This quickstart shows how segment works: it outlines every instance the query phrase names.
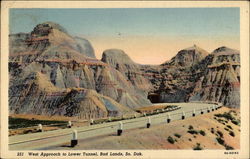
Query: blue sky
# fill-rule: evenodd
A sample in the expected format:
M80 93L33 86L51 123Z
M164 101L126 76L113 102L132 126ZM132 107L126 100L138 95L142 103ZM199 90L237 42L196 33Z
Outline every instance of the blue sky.
M29 32L38 24L47 21L52 21L60 24L67 29L69 33L77 35L77 34L88 35L115 35L119 33L127 35L151 35L174 36L221 36L226 35L235 36L239 36L239 8L116 8L98 9L92 8L94 9L10 9L10 33L25 32Z
M210 52L219 47L223 46L227 46L231 48L239 49L240 43L239 8L113 8L95 8L87 9L10 9L10 33L27 32L31 32L36 25L48 21L52 21L57 23L64 27L71 35L76 35L84 37L90 41L95 50L96 57L101 59L103 50L114 48L122 49L136 62L144 64L160 64L170 59L177 54L180 50L194 45L195 44Z

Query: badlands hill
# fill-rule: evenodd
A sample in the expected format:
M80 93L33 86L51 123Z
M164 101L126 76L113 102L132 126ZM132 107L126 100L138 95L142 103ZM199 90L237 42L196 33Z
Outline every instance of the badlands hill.
M109 49L104 51L101 60L96 59L94 50L89 41L83 38L71 36L66 30L58 24L51 22L45 22L36 26L30 33L22 33L9 35L10 48L9 53L9 107L10 113L17 114L31 114L73 116L85 119L120 115L134 113L134 108L150 105L153 102L168 102L209 101L221 102L225 105L231 107L239 107L240 87L240 60L239 51L224 47L218 48L210 54L204 50L195 45L192 47L179 51L171 60L156 66L136 64L124 51L117 49Z

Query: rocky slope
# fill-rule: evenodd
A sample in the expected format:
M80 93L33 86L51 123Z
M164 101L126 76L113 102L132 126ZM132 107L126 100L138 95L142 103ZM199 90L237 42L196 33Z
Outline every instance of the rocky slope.
M235 107L239 107L240 103L240 56L239 51L235 50L225 47L221 47L217 49L205 59L207 61L206 68L203 75L199 79L196 84L194 91L190 100L201 100L218 101L223 103L228 106Z
M149 80L153 83L160 86L151 91L152 98L161 102L176 102L199 101L213 101L220 102L227 106L232 107L240 107L240 54L238 50L234 50L226 47L221 47L214 50L211 54L196 46L186 49L182 50L174 57L169 61L162 64L159 72L154 74L160 78L152 78Z
M54 115L77 116L81 118L94 118L119 115L133 112L132 109L149 105L153 102L174 102L203 101L207 100L212 101L221 102L230 107L239 107L240 103L240 60L239 51L223 47L218 48L210 54L204 50L195 45L192 47L179 51L175 57L168 61L160 65L141 65L134 62L124 51L117 49L109 49L104 51L101 61L95 58L94 50L89 41L85 39L71 36L64 28L57 24L50 22L46 22L36 26L31 33L24 33L14 34L9 36L10 45L9 64L9 93L10 113L30 113L48 115Z
M9 72L10 80L9 91L10 113L30 113L50 115L56 114L70 116L78 115L83 118L111 116L113 114L117 115L124 114L128 112L133 112L130 108L146 105L150 104L145 91L136 87L120 72L111 66L101 61L96 59L91 45L87 40L80 38L75 38L71 36L60 25L48 22L36 26L30 34L22 34L10 35L10 45ZM75 91L75 88L84 89L84 91Z

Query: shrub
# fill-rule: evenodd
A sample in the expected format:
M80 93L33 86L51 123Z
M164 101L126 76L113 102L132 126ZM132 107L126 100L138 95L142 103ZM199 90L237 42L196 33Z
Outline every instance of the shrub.
M195 150L202 150L203 149L200 145L200 143L196 143L196 146L192 149Z
M181 137L181 135L176 133L173 135L179 138Z
M220 123L224 123L224 120L222 119L218 119L216 120Z
M167 139L169 143L174 144L175 141L174 140L170 135Z
M238 120L232 120L231 122L236 125L240 125L240 121Z
M190 130L193 129L193 126L191 125L190 124L188 129Z
M211 128L211 133L214 134L214 128Z
M218 130L217 132L219 136L223 138L223 133L222 132Z
M194 130L188 130L187 132L191 134L198 134L198 131Z
M236 113L236 111L232 110L230 110L229 113L233 113L231 112Z
M225 144L224 146L226 149L227 150L234 150L234 148L230 146Z
M230 131L229 134L230 135L233 137L235 136L234 132L232 131Z
M231 129L233 128L229 125L226 126L230 129Z
M219 144L224 145L224 140L221 138L217 137L216 140L217 140Z
M206 134L205 131L201 130L198 132L203 136L207 135Z
M229 131L229 129L227 128L223 128L227 131Z
M34 131L32 130L24 130L23 133L25 134L32 133Z

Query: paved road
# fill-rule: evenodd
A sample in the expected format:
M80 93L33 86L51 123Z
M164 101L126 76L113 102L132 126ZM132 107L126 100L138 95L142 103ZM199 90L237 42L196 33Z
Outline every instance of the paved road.
M41 150L56 145L70 142L72 138L72 134L73 130L77 130L78 134L78 139L86 139L86 138L98 136L112 133L116 133L119 126L119 121L114 122L106 123L94 125L75 128L60 129L58 130L43 132L31 134L18 135L9 137L9 150ZM170 112L162 113L155 115L137 118L128 120L122 120L123 126L123 131L127 131L125 130L135 128L145 127L148 122L148 117L150 117L151 121L151 125L154 125L163 123L167 123L167 120L170 115L171 122L175 120L181 120L184 112L185 118L192 117L195 108L195 115L200 115L202 110L204 113L208 113L208 108L211 112L214 108L221 106L221 104L217 105L218 104L206 103L163 103L169 105L176 105L181 107L181 108Z

